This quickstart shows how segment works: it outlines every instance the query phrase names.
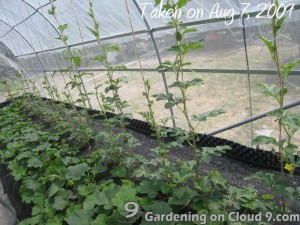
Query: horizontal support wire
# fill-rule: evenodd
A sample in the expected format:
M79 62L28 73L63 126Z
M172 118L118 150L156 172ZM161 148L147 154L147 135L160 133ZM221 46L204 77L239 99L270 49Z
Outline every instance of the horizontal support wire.
M238 70L232 69L183 69L183 72L188 72L205 73L209 73L230 74L243 74L248 75L249 73L251 74L272 75L277 75L278 71L272 70L257 70L237 69ZM107 71L106 69L102 68L97 68L93 69L79 69L79 71L84 72L103 72ZM140 72L140 68L133 68L129 69L129 68L125 70L123 69L116 69L116 71L125 72ZM163 71L152 68L143 68L143 71L150 72L160 72L158 73L165 72L174 72L165 70ZM291 71L289 75L300 75L300 70L293 70L295 71ZM54 73L61 72L61 70L45 70L45 72L52 72ZM75 72L75 70L69 70L67 71L74 72ZM32 71L36 72L40 70L32 70Z
M117 35L101 38L102 41L110 40L119 38L132 36L132 32L127 32L129 33L125 33ZM83 45L87 45L90 44L95 43L98 41L96 40L88 40L90 41L86 41L74 44L68 45L69 48L75 47ZM58 47L42 51L37 51L37 54L41 54L43 53L55 51L59 50L63 50L67 47L65 46L61 46L63 47ZM136 31L135 34L137 35L141 34L145 34L148 33L148 30L145 29L145 30ZM26 53L28 54L18 55L15 57L19 58L17 57L22 57L32 55L34 55L34 53Z
M210 136L215 135L224 132L231 129L236 128L241 126L258 120L266 117L270 114L279 110L281 109L279 108L272 110L261 114L247 119L232 125L225 127L209 133L206 134ZM297 101L290 104L285 105L283 108L285 110L290 109L295 107L300 106L300 100Z
M231 18L212 18L210 19L202 20L191 22L187 22L182 24L182 26L193 26L212 23L221 22L227 21L233 19ZM146 29L138 31L135 32L136 35L143 34L147 34L150 32L154 32L168 30L173 29L173 27L169 25L168 25L163 26L155 28L150 29L152 30ZM249 14L249 18L255 17L261 11L256 11L254 12L242 14L238 14L234 16L234 19L238 19L247 18ZM107 40L116 39L118 38L132 36L132 32L127 32L129 33L125 33L111 36L100 39L104 41ZM80 46L83 44L88 44L97 42L96 38L95 40L91 40L74 44L68 46L71 48L72 47ZM38 54L46 52L49 52L57 50L61 50L65 48L65 46L63 47L59 47L46 50L38 52L36 53ZM28 54L18 55L16 57L28 56L29 55L36 54L34 53L26 53ZM294 6L294 10L300 10L300 4L297 4ZM267 10L260 14L261 16L269 14ZM280 9L281 12L284 9Z

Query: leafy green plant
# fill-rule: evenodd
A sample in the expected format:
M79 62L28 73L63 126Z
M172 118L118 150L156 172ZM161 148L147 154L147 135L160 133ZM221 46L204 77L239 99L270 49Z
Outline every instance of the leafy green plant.
M275 15L272 19L273 40L270 40L262 36L259 37L266 45L276 66L278 81L276 84L272 84L260 83L259 85L262 89L264 95L275 99L280 109L269 114L270 117L274 117L278 124L278 129L279 133L277 139L266 136L259 136L253 140L253 144L258 145L263 144L272 145L274 150L274 154L278 155L280 159L280 169L281 167L280 179L271 174L260 176L255 175L254 179L262 180L266 183L270 184L282 198L281 201L281 210L284 212L288 211L287 206L287 194L296 191L291 191L289 185L284 180L284 170L288 170L292 175L295 168L300 167L300 154L297 147L293 141L293 137L300 128L300 114L289 112L284 110L285 98L288 93L287 82L288 77L291 71L296 65L300 63L299 59L286 64L282 64L280 59L278 37L280 36L281 28L286 18L284 17L279 18ZM275 0L274 4L278 7L279 5L279 1Z
M71 81L66 84L67 88L69 85L72 89L76 88L77 89L79 93L79 98L74 102L77 103L82 103L86 109L88 105L91 109L91 106L89 98L90 93L87 93L87 90L86 90L84 85L83 78L86 74L85 73L80 71L79 69L81 66L82 62L82 58L81 51L77 49L71 49L68 44L69 37L66 35L66 31L68 28L68 24L61 24L56 28L59 32L59 37L55 38L60 41L65 45L66 51L65 49L66 58L70 64L69 68L62 70L61 72L70 74L69 75L70 80ZM52 4L50 9L48 10L48 14L54 17L54 18L58 23L56 12L56 7ZM72 71L73 68L76 72L74 74Z
M168 101L165 105L166 109L176 106L183 115L188 125L189 132L185 132L178 128L176 132L180 133L180 138L186 141L194 151L195 153L196 166L194 167L196 176L196 179L199 179L199 171L203 155L204 149L199 148L198 143L198 137L196 131L200 124L205 121L210 117L215 117L221 114L225 113L225 111L220 109L195 115L190 116L188 105L188 90L192 87L203 85L203 80L199 78L196 78L192 80L187 80L184 71L185 67L191 64L190 62L186 62L185 59L188 54L192 52L204 48L204 41L200 40L197 42L184 42L184 37L188 34L196 31L196 28L188 28L182 25L180 14L174 13L171 17L171 22L168 24L174 27L175 31L174 35L176 40L176 45L172 46L168 50L176 54L174 62L167 61L158 67L158 69L167 69L174 72L175 78L175 82L168 87L179 90L179 96L172 93L162 94L158 94L154 95L157 101ZM188 4L191 0L182 0L177 2L171 1L166 1L163 7L164 10L175 12L181 9ZM210 149L210 154L220 154L229 149L228 145L221 148L216 148ZM155 4L160 4L161 0L157 0Z
M121 129L121 134L119 137L123 140L127 153L131 154L132 149L137 143L133 136L126 131L127 119L131 119L132 115L129 113L125 113L124 109L129 106L127 101L122 99L119 93L120 88L122 83L127 81L126 77L121 77L115 78L115 71L119 69L127 70L125 66L111 66L111 65L108 59L108 54L111 52L119 51L119 47L114 45L107 46L103 44L101 39L100 32L100 24L96 19L93 7L92 1L90 0L89 3L89 15L93 22L94 27L87 27L94 36L97 42L100 49L99 55L92 58L92 60L97 61L105 67L107 80L105 81L105 85L104 93L99 93L98 89L99 85L95 87L98 102L100 107L103 111L105 113L110 110L117 113L117 116L112 120L107 120L105 121L114 123L118 122ZM100 97L102 102L100 104Z
M21 95L23 94L26 89L24 89L25 85L21 82L20 82L18 76L19 78L19 73L17 73L16 76L17 79L10 79L12 80L6 79L0 79L0 93L2 94L6 94L8 98L12 99Z

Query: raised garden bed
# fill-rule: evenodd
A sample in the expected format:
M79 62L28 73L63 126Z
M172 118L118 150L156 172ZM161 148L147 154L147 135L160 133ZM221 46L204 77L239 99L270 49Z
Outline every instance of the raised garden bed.
M146 122L127 119L128 133L136 139L127 152L121 128L117 126L112 127L113 136L109 135L110 124L117 123L115 114L106 115L106 119L96 111L87 110L77 107L76 111L81 113L77 115L73 106L39 98L25 97L1 104L1 123L0 140L2 165L0 172L4 187L15 207L22 224L125 224L176 224L172 222L149 223L142 214L147 212L184 214L189 212L201 214L225 214L226 221L211 224L234 224L228 222L228 212L244 213L249 215L270 212L275 214L280 210L276 207L281 200L272 189L256 179L244 180L244 178L258 172L265 174L279 174L275 170L279 168L278 158L271 153L253 149L225 140L199 134L199 146L204 147L229 146L233 149L220 156L208 154L201 166L200 177L196 181L191 168L193 164L194 152L187 146L176 146L161 160L157 151L158 141L150 137L152 133L151 128ZM287 205L291 213L300 213L298 194L300 183L299 177L286 174L283 187L286 192L293 190L294 201L290 201ZM125 219L124 205L128 202L136 202L140 207L140 215L136 218ZM164 161L175 165L168 168L170 177L164 177ZM85 122L88 129L84 133L76 133ZM34 111L34 107L43 107L44 114L38 114L41 110ZM170 132L167 142L174 141ZM104 122L108 119L113 121L108 125ZM84 137L89 132L94 135ZM83 120L74 120L77 116ZM287 224L299 224L291 221ZM193 224L195 223L175 223L178 224Z

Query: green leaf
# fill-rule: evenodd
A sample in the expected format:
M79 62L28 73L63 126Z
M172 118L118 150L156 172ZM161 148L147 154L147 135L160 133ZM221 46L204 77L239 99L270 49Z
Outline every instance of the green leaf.
M43 164L38 158L34 157L32 159L31 157L28 161L27 167L29 168L33 167L34 168L42 168L43 166Z
M59 25L57 28L58 30L62 32L68 28L68 24L61 24L63 25Z
M56 194L59 190L59 186L57 184L53 183L52 183L48 190L48 197L50 198Z
M81 57L79 56L75 56L71 58L72 61L76 67L80 67L81 65Z
M287 17L283 17L279 19L278 19L275 24L275 28L277 32L278 31L281 29L282 25L284 22L286 18Z
M99 203L98 201L97 205L103 205L104 209L107 210L111 210L113 206L113 201L112 201L116 194L117 193L120 191L121 187L118 186L114 184L104 189L99 195Z
M67 200L63 197L62 196L58 196L56 197L55 197L53 206L52 207L57 210L64 210L67 206L69 204Z
M261 135L259 136L258 136L252 141L253 145L269 144L278 145L278 143L275 138Z
M179 54L183 54L183 48L182 50L181 46L177 45L175 46L173 46L167 49L169 51L173 51L178 53Z
M87 196L94 192L96 185L92 183L91 183L87 185L80 185L78 188L78 193L82 196Z
M176 171L172 173L172 181L176 184L181 184L185 182L186 182L192 178L196 177L195 176L195 173L189 173L183 174L185 173L181 173L178 171Z
M273 55L275 51L275 47L272 42L272 41L267 39L262 36L259 36L260 39L265 43L269 50L272 56L273 56Z
M186 5L188 5L186 4L192 0L178 0L177 5L177 6L179 9L185 6Z
M87 27L86 27L95 37L99 37L100 34L98 34L100 33L95 30L91 28Z
M262 194L262 199L265 200L271 200L275 198L273 196L268 194L264 194L263 196Z
M106 171L107 171L108 168L107 167L102 165L98 165L98 166L92 168L92 171L93 175L98 175L96 174L102 173Z
M191 32L195 32L198 30L195 28L189 28L185 29L182 33L182 34L193 33Z
M155 0L155 6L159 5L161 2L161 0Z
M300 114L293 113L291 112L287 112L285 118L284 116L283 122L286 126L294 132L298 131L300 128Z
M90 168L86 163L82 163L74 166L71 166L67 168L67 172L65 176L66 179L71 179L75 181L76 181L80 180L82 176L85 176L85 172L89 170Z
M61 41L66 42L68 41L68 36L64 35L59 36L58 38L54 38Z
M161 185L162 181L161 180L157 180L149 181L146 180L141 182L137 189L137 192L143 194L149 194L147 195L151 198L155 198L160 190Z
M173 63L169 61L167 61L163 62L159 67L158 65L157 70L166 70L164 69L171 70L171 72L174 68L174 64Z
M35 132L33 133L31 133L24 135L24 138L25 140L34 142L38 140L38 138L39 138L37 133Z
M180 55L186 55L191 52L196 50L201 49L204 47L204 40L200 40L199 42L191 42L184 44L176 45L171 47L166 50L171 51L173 51Z
M279 90L279 94L280 96L284 96L288 93L288 89L285 87Z
M129 202L138 202L137 193L133 183L129 181L123 181L123 184L121 188L115 195L112 200L113 205L117 207L118 208L118 212L122 215L125 216L129 213L124 210L124 205Z
M198 195L197 192L194 191L187 187L180 187L182 188L174 189L172 192L173 196L169 198L169 199L168 203L172 205L185 205Z
M32 215L35 216L42 213L44 209L44 207L40 205L35 205L32 209Z
M33 225L40 224L41 218L42 220L42 215L39 215L32 217L22 220L19 224L20 225Z
M34 149L32 150L38 152L46 150L49 150L50 149L52 145L50 143L46 142L47 143L44 143L38 146Z
M190 42L188 43L183 45L184 50L183 54L185 55L189 53L190 52L201 49L204 47L204 40L201 40L197 42Z
M298 66L296 65L300 63L300 59L296 59L298 60L294 60L294 61L287 64L281 65L280 68L283 73L284 73L285 77L287 77L291 71L292 69L293 71L294 67Z
M57 216L52 216L52 217L48 219L46 225L62 225L63 220L61 215L55 215Z
M116 84L113 84L109 85L109 86L105 88L105 93L109 93L111 91L115 91L119 89L119 88Z
M112 176L117 177L123 178L126 177L127 173L127 171L125 167L116 167L118 168L114 168L111 172Z
M107 216L104 214L100 214L100 216L99 214L95 220L91 222L91 225L109 225L107 222Z
M268 85L269 84L259 83L258 86L260 86L262 88L263 92L264 95L266 96L277 97L277 92L276 94L275 88L278 87L274 84Z
M100 196L100 192L96 190L94 190L94 192L86 197L84 202L83 204L83 208L85 209L89 209L93 208L97 205L101 205L102 204Z
M183 37L183 36L180 32L176 32L175 36L177 41L181 41Z
M166 194L171 192L176 186L175 184L171 184L164 182L162 183L161 184L160 189L162 193Z
M180 88L187 89L190 87L195 86L200 86L198 85L203 84L203 80L199 78L194 78L196 79L185 81L187 82L181 82L177 81L170 85L169 87L172 88L176 87Z
M107 47L106 48L107 51L115 52L120 50L120 47L116 45L111 45Z
M227 150L231 150L231 148L232 147L224 145L226 146L207 147L204 147L197 151L197 156L202 160L207 163L209 163L211 160L213 155L221 156L224 152L225 154Z
M35 178L28 178L22 182L26 185L26 188L30 190L36 191L40 189L42 185L35 180L33 179Z
M165 105L165 109L169 109L176 105L176 103L174 102L167 102Z
M52 15L53 17L55 15L56 7L52 4L50 9L48 10L48 14Z
M193 121L203 122L207 120L207 118L212 117L216 117L224 113L225 113L225 111L221 109L215 109L215 110L199 114L200 115L193 115L192 118Z
M162 93L163 94L157 94L153 95L154 99L155 97L157 101L165 100L169 100L173 98L173 94L171 93L166 94Z
M65 220L69 225L90 225L92 221L92 218L94 214L94 209L82 209L75 211L75 212L68 216Z
M168 203L164 202L157 202L153 204L149 206L149 207L147 210L148 213L154 214L168 214L172 212L172 209ZM145 215L142 220L141 225L174 225L175 223L176 222L168 221L146 221L145 219L146 215Z
M223 178L221 173L218 171L211 171L208 176L201 176L198 182L194 184L196 188L202 191L203 192L212 192L220 188L226 190L227 186L227 180Z

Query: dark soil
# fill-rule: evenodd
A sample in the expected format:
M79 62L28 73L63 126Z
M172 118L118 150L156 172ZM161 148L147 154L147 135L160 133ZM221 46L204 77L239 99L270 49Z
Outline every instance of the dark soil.
M257 172L270 173L279 174L280 172L272 169L268 169L255 166L249 163L248 164L234 159L229 158L225 156L213 156L211 163L203 163L201 169L201 174L206 174L212 171L219 171L228 182L228 184L242 188L247 186L251 186L255 188L259 194L272 194L272 188L266 186L259 181L253 179L250 180L243 179ZM158 143L155 139L137 132L130 130L129 131L138 141L141 145L134 148L134 152L144 156L146 158L151 158L151 152L148 150L158 147ZM189 146L185 146L181 148L174 148L170 151L168 156L170 161L175 162L182 160L185 161L194 159L194 152ZM289 182L291 186L296 187L300 186L300 176L295 175L291 177L289 174L285 174L284 179ZM293 213L300 213L300 204L297 205L290 205L289 207ZM101 123L99 120L95 120L95 129L97 130L101 129ZM275 204L280 204L280 199L276 198L274 200ZM115 127L114 132L118 133L122 131ZM298 225L299 223L293 223ZM281 224L279 223L273 223L276 224ZM300 199L298 199L300 203Z
M279 172L269 169L262 168L245 163L223 156L213 156L211 163L202 163L202 173L205 174L211 171L220 171L223 176L228 182L229 184L234 186L241 187L251 186L255 188L259 194L272 194L272 190L271 187L267 187L259 181L255 180L243 180L248 176L257 172L270 173L279 174ZM129 132L142 144L134 149L135 152L142 155L147 158L151 158L150 152L149 150L158 146L158 142L154 139L134 131ZM169 155L169 159L174 162L182 160L192 160L194 156L193 150L189 146L185 146L182 148L175 148L170 151ZM300 176L295 175L291 177L289 174L285 174L284 178L294 187L300 186ZM296 205L290 205L289 207L292 211L292 213L300 213L300 207ZM278 204L280 200L275 198L275 202ZM296 200L300 202L300 198ZM298 222L293 224L299 224Z

